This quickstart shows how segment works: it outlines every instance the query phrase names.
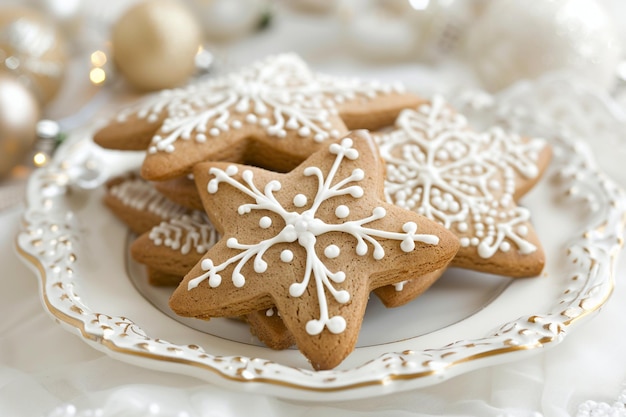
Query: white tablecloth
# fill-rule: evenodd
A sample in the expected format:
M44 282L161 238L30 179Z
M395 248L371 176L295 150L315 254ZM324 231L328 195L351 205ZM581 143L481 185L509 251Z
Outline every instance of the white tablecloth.
M549 416L588 415L593 410L626 414L623 406L615 401L626 401L626 336L626 258L620 260L615 293L598 315L566 337L561 344L520 361L478 370L431 387L372 399L335 403L302 403L226 390L192 378L153 371L118 362L95 350L57 325L44 311L41 304L36 276L17 257L14 250L15 235L18 231L23 207L18 204L0 212L0 416L170 416L174 417L231 416L445 416L475 415L484 416ZM296 50L327 72L348 72L354 63L336 51L325 50L318 45L330 44L337 32L327 31L327 40L303 35L297 39L280 36L280 28L230 48L226 56L228 65L238 65L272 52ZM455 66L437 68L412 64L399 64L389 68L373 66L362 71L404 80L416 89L443 90L473 82L467 73ZM64 116L63 105L76 109L75 91L80 88L73 85L49 111L52 116ZM299 31L315 30L311 22L300 22ZM334 54L336 59L326 59Z
M623 333L626 314L626 259L621 259L615 293L598 315L578 328L559 345L522 361L481 369L431 387L367 400L336 403L301 403L229 391L192 378L152 371L116 361L97 351L60 327L44 312L39 298L37 278L17 257L14 250L14 236L18 231L22 207L18 206L0 213L0 257L2 290L0 296L0 416L82 416L99 415L109 417L151 415L173 417L218 416L429 416L433 415L526 416L566 416L576 414L590 400L612 406L626 387L626 338Z

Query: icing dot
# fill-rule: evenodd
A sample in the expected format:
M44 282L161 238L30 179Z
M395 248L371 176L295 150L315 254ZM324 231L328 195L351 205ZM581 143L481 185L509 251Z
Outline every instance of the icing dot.
M258 120L256 115L252 114L247 114L245 118L246 123L255 124L257 121Z
M220 134L220 130L219 129L214 127L209 130L209 134L214 137L219 135Z
M309 127L303 127L298 130L298 135L302 137L305 137L310 135L311 133L311 131Z
M335 316L331 318L326 322L326 326L331 333L336 334L342 333L345 330L346 326L346 322L344 318L340 316ZM340 301L341 302L344 300ZM346 302L348 301L343 301Z
M264 229L265 229L269 228L272 224L272 222L271 218L267 216L264 216L260 218L259 222L259 226Z
M293 202L293 204L297 207L304 207L307 203L307 197L303 194L298 194L294 197Z
M233 122L232 120L231 126L235 129L240 129L242 126L242 122L239 120L234 120Z
M528 227L524 225L520 225L517 229L518 234L522 236L526 236L528 233Z
M336 258L340 255L340 251L339 247L333 244L328 246L324 249L324 254L327 258L332 259Z
M293 118L292 118L286 123L285 127L292 130L297 129L299 126L297 120Z
M265 313L267 317L271 317L274 316L274 310L271 308L265 311L267 312Z
M468 224L465 222L460 222L459 224L458 222L457 229L461 232L466 232L468 229Z
M269 119L264 117L265 118L261 118L259 122L261 126L266 127L270 125L270 121Z
M203 261L202 259L201 266L202 270L206 271L210 270L213 266L213 263L211 259L204 259Z
M206 142L206 140L207 138L205 134L201 133L198 133L195 138L197 142L202 143Z
M507 252L510 250L511 246L509 242L503 241L500 245L500 247L499 247L502 252Z
M314 136L314 140L317 142L321 142L323 141L327 138L327 134L322 133L318 133Z
M494 190L499 190L500 188L500 182L496 180L491 180L489 183L489 187Z
M345 205L338 205L335 210L335 214L337 218L345 218L349 216L350 212L349 208Z
M291 263L294 257L292 250L286 249L280 252L280 260L285 263Z
M438 151L436 153L436 157L441 160L444 161L450 158L448 152L442 149Z
M466 237L464 237L459 239L459 242L462 247L466 247L470 246L470 239Z

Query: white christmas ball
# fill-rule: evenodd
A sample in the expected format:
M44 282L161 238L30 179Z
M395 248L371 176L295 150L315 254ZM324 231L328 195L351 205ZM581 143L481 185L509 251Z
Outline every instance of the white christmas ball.
M267 12L269 5L267 0L187 0L188 4L201 23L203 31L208 38L215 40L227 40L241 37L253 31L260 23L263 17L263 14Z
M373 61L389 61L406 59L415 55L420 44L419 29L409 17L407 13L398 6L398 1L383 2L374 0L369 2L357 1L348 9L344 9L343 13L346 17L344 21L344 36L347 42L349 50L361 57Z
M0 178L8 173L14 166L23 161L28 151L32 149L36 136L36 127L41 115L40 104L32 92L13 75L0 71Z
M609 88L615 80L616 68L620 59L621 51L614 23L600 4L591 0L550 0L532 1L500 0L489 3L484 12L469 29L466 45L467 57L486 87L493 91L501 89L521 79L532 79L553 71L566 71L602 88Z

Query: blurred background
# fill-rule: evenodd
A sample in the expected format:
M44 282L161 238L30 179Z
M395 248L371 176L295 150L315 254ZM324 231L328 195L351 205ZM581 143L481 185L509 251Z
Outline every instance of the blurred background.
M619 0L547 0L528 2L509 0L113 0L0 0L0 182L7 205L20 193L20 183L34 167L45 165L66 132L106 116L116 105L154 91L184 85L198 78L223 73L275 52L297 52L317 70L339 74L353 74L401 81L418 94L448 93L469 87L495 93L521 81L534 79L556 72L567 72L589 87L609 94L626 107L626 25L620 24L626 16L626 4Z

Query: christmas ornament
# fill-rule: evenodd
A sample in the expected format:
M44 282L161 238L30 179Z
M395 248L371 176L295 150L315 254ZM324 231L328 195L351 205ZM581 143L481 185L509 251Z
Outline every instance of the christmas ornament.
M305 12L318 13L330 13L336 9L340 1L338 0L290 0L285 4L297 10Z
M344 31L349 50L368 60L384 61L405 59L416 55L419 42L418 31L397 1L389 1L376 0L367 2L355 1L341 12L346 17Z
M47 103L54 98L62 83L66 65L66 52L65 41L62 35L53 23L36 10L19 6L2 7L0 14L0 71L14 74L31 89L42 105Z
M0 72L0 177L9 173L14 166L21 162L28 152L32 149L36 136L37 123L40 118L40 104L32 92L13 75L5 72Z
M35 7L54 20L58 27L68 36L80 36L80 32L83 28L83 18L81 9L84 2L81 0L33 0Z
M468 58L487 89L498 90L520 79L534 78L550 71L567 71L601 88L608 88L615 80L615 74L621 53L616 31L610 18L600 4L591 0L550 0L527 2L511 0L502 0L489 3L482 14L469 30L466 47Z
M252 32L254 29L258 28L263 20L265 14L269 8L268 0L187 0L187 3L201 22L202 28L206 37L215 40L227 40L241 37Z
M171 0L154 0L140 3L127 10L119 19L112 29L112 42L113 58L116 66L130 84L141 90L157 90L175 87L184 83L195 71L195 56L201 42L201 31L197 22L189 10L178 2Z
M399 2L403 7L402 13L407 15L418 32L420 55L421 59L435 60L441 57L457 52L469 25L473 22L485 0L466 1L462 0L410 0Z
M423 60L433 60L456 51L468 25L477 13L479 2L473 2L454 0L372 0L367 1L353 0L342 5L341 13L345 18L345 33L351 49L363 57L373 60L396 60L416 58Z

